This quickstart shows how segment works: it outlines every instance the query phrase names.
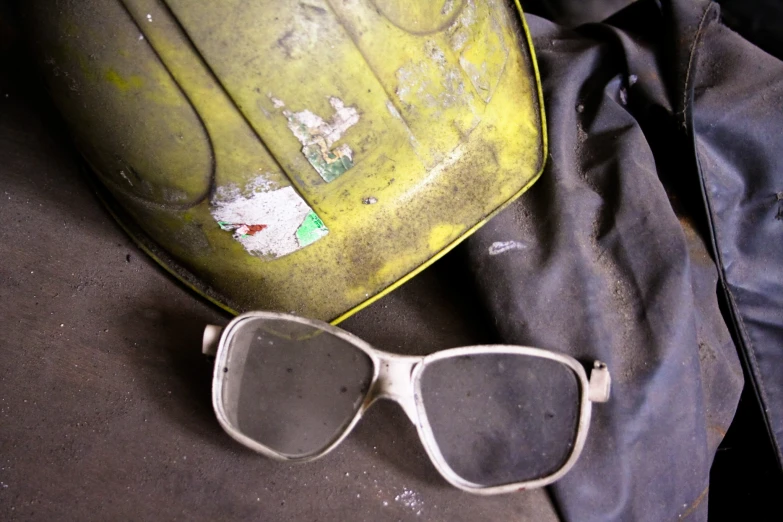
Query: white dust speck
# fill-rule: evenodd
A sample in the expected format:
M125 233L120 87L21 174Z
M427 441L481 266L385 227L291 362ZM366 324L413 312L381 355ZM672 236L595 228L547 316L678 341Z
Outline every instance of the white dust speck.
M634 74L631 74L628 78L628 84L629 86L633 86L638 80L638 76Z
M517 241L511 240L509 241L495 242L489 247L488 251L489 255L493 256L497 255L513 250L522 250L527 247L524 243Z
M383 506L388 506L388 501L383 500L385 501L383 501Z
M372 196L364 198L363 197L362 202L363 204L368 205L374 204L378 202L377 198L376 198Z
M149 22L152 22L152 16L151 14L147 14L146 17Z
M417 515L421 514L423 507L423 503L415 491L404 488L402 493L395 496L395 501L402 504L413 511L415 511Z
M144 38L143 34L140 34L138 38L139 42L140 41L144 40Z

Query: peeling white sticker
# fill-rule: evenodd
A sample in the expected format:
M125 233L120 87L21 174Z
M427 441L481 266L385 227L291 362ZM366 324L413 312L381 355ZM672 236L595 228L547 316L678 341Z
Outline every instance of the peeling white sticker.
M528 247L522 242L510 240L512 241L495 242L490 246L488 251L489 255L493 256L497 255L513 250L523 250Z
M217 187L213 197L213 204L217 205L227 201L235 199L242 196L248 197L256 192L268 192L280 187L279 185L273 182L265 175L260 175L245 185L244 190L242 190L236 184L230 183Z
M359 121L359 113L355 107L347 106L339 98L331 97L329 102L335 112L331 119L327 121L308 110L293 113L287 110L282 111L288 120L288 127L303 146L302 151L311 164L326 182L330 182L353 166L353 152L347 144L331 149L332 145L342 137L345 132Z
M222 229L233 232L233 237L252 255L269 258L277 258L289 254L314 242L328 234L328 229L304 200L292 187L287 187L263 192L253 191L248 197L230 190L231 199L216 199L211 210L212 215Z

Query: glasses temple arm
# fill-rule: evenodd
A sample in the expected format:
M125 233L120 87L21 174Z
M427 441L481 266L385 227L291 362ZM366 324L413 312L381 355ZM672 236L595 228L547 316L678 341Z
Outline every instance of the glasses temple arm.
M224 328L220 326L212 325L207 325L205 328L202 339L202 354L210 356L216 356L218 347L222 332Z
M592 369L590 373L588 389L588 399L592 402L600 403L607 402L610 396L611 384L611 378L606 364L600 361L595 361Z

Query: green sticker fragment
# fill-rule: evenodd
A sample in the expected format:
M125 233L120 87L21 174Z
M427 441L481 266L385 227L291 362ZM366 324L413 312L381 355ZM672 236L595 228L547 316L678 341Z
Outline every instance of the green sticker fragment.
M328 234L328 229L314 211L311 210L302 223L296 231L296 238L301 248L313 243Z
M350 151L350 149L340 148L326 151L320 146L316 144L304 146L302 150L309 162L326 182L331 182L348 170L353 167L353 163Z
M356 106L346 106L342 100L333 96L328 100L334 112L328 121L307 109L297 112L283 110L282 114L286 117L288 127L302 145L302 152L312 166L327 183L332 181L354 166L353 151L346 142L336 147L336 142L353 126L359 122L360 116Z

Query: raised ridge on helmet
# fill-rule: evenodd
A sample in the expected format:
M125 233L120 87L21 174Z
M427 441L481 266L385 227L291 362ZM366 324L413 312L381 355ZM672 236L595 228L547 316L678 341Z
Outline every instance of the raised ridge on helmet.
M519 4L498 0L362 0L290 2L224 0L194 4L180 0L90 0L68 3L55 10L42 0L26 5L41 66L52 94L88 164L122 210L115 213L167 255L156 257L196 288L208 288L210 297L239 309L281 310L324 320L340 320L411 277L454 246L531 185L541 172L546 154L545 121L535 58Z

